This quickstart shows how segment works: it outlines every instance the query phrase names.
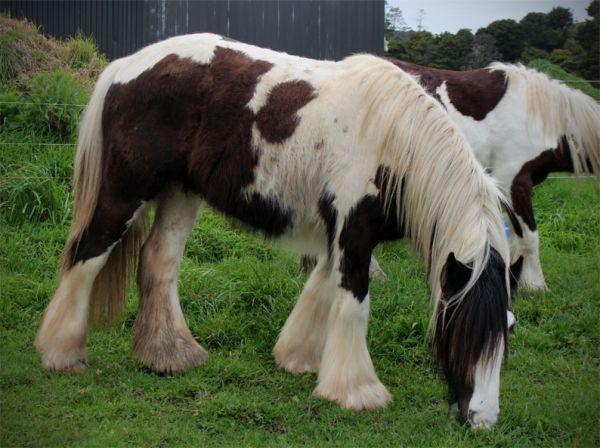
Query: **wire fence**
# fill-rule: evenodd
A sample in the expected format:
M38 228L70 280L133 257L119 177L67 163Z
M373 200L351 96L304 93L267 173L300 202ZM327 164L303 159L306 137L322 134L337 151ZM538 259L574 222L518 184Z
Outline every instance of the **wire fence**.
M34 102L12 101L0 101L0 104L26 105L35 105L58 106L65 106L82 108L86 106L86 104L68 103L62 103L40 102Z
M21 106L25 105L32 106L48 106L67 107L82 108L86 107L86 104L70 103L35 102L12 101L0 101L0 104L9 105L16 105ZM76 147L76 143L57 143L30 141L26 141L16 142L12 141L6 142L0 141L0 145L7 146L15 146L24 145L44 147ZM569 180L577 180L583 178L594 178L597 176L591 175L580 175L578 176L549 176L548 179ZM40 176L18 176L2 175L3 179L48 179L48 177ZM558 80L564 83L600 83L600 80Z

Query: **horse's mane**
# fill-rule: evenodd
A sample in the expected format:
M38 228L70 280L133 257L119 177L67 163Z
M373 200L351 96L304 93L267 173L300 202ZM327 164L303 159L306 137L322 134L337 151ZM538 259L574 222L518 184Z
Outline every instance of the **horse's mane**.
M495 62L488 67L492 70L501 70L506 73L510 89L511 84L525 83L527 93L528 115L530 121L539 120L544 133L557 143L565 135L569 144L574 170L576 174L592 172L600 177L600 105L593 99L579 90L573 89L558 81L550 78L546 75L536 70L527 68L520 64L516 65ZM586 157L591 163L591 168L586 161Z
M427 94L414 78L387 61L370 56L358 55L343 60L349 69L345 76L358 78L354 84L364 102L361 134L377 147L377 165L388 166L395 181L389 182L384 195L387 210L395 209L415 249L423 255L436 312L441 296L441 277L448 255L453 251L457 259L472 266L473 274L466 286L453 297L447 299L446 304L462 299L478 279L487 261L490 246L495 247L507 264L508 247L503 228L500 209L501 192L475 159L466 141L439 104ZM389 207L392 200L397 200L397 207ZM430 327L436 325L433 318Z

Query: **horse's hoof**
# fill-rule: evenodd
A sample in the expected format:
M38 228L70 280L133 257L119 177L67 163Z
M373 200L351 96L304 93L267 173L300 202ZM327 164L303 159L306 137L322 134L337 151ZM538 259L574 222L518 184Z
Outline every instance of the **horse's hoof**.
M73 373L80 373L85 371L87 367L87 356L85 351L66 354L64 353L51 352L45 351L42 356L42 366L47 370L56 372Z
M320 383L312 394L315 396L324 398L337 403L343 408L357 410L383 408L391 401L392 397L383 384L376 379L375 381L359 385L349 386L345 388L337 388L333 385L324 384Z
M134 357L140 361L143 365L155 373L167 375L176 374L186 371L205 363L208 358L208 352L199 344L194 339L190 340L178 338L173 344L162 344L159 346L152 344L136 344L134 351Z

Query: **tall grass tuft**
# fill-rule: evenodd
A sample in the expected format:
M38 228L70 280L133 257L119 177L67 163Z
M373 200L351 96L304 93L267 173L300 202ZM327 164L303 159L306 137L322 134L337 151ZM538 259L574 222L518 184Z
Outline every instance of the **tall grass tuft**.
M89 65L93 60L98 52L97 46L93 39L84 35L81 30L78 30L75 36L67 41L66 60L68 65L75 69L83 68Z
M14 80L18 75L21 68L19 56L16 48L14 44L16 37L15 32L10 32L0 35L0 84L4 85Z
M23 104L22 111L17 118L21 130L31 136L48 138L54 141L63 142L73 140L76 135L79 117L82 107L78 106L86 103L87 93L74 76L61 70L55 70L48 73L41 73L36 76L31 84L28 100L25 100L33 104Z
M49 221L57 225L66 223L70 215L70 209L72 200L70 184L58 181L53 177L52 168L33 162L23 164L15 169L2 169L0 184L0 212L9 224L18 225L28 222L40 222Z

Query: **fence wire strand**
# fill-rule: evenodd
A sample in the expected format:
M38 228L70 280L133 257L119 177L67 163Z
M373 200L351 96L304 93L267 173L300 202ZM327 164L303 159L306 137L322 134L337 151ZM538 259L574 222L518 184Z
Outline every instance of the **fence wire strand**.
M35 105L58 106L64 106L77 107L82 108L86 106L86 104L70 103L61 103L39 102L32 102L12 101L0 101L0 104L24 105Z

